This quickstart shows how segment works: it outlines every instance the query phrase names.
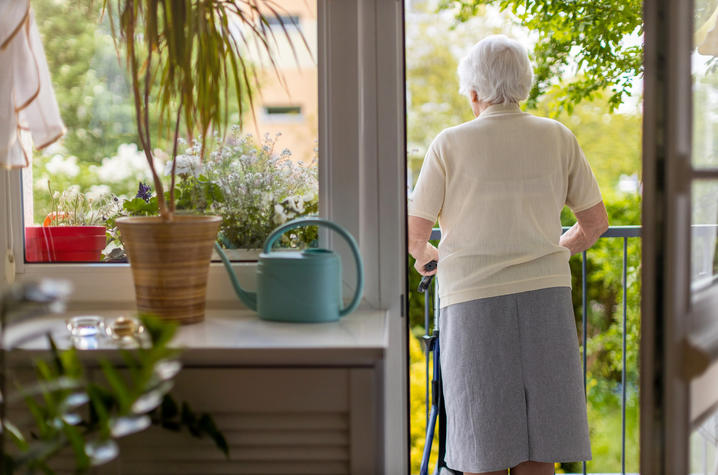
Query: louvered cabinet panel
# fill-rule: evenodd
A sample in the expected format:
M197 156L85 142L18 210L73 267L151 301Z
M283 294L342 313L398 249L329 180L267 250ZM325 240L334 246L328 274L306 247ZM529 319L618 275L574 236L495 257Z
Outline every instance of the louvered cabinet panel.
M272 368L232 369L186 368L178 376L173 394L178 401L187 400L196 411L210 411L231 448L228 460L209 440L198 440L184 433L173 433L156 427L122 440L119 460L106 467L106 473L153 474L366 474L377 473L379 442L377 403L378 392L377 375L373 369L299 368Z

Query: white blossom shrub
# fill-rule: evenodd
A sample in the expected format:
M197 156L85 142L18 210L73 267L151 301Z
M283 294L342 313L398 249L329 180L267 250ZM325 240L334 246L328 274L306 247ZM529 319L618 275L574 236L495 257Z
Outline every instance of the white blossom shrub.
M318 181L316 159L309 165L291 159L291 153L287 148L278 153L275 149L278 136L265 135L261 144L256 143L252 135L242 135L235 126L229 139L224 143L217 139L215 150L208 155L198 173L200 145L196 143L182 155L177 165L181 183L179 188L185 190L196 179L196 190L209 189L200 185L210 183L217 186L222 194L206 201L200 193L195 193L194 203L187 207L202 211L203 203L210 202L203 212L216 213L222 217L218 240L225 248L261 248L266 238L276 227L296 217L316 214L318 210ZM298 247L310 244L317 239L317 229L312 226L291 231L282 237L282 243L291 247Z

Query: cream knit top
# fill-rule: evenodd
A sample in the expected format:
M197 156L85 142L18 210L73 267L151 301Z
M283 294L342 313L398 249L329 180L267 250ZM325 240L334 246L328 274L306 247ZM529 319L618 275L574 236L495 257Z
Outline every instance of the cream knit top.
M522 112L517 104L500 104L487 107L477 119L442 131L430 146L409 203L409 214L434 221L438 218L442 236L439 246L438 277L441 307L476 299L558 286L571 286L568 249L558 245L561 232L560 212L566 204L575 212L590 208L602 200L597 181L572 132L559 122Z

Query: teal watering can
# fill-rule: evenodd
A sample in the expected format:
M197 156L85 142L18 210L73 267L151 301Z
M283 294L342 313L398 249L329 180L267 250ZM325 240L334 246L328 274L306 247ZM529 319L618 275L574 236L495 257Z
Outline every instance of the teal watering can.
M215 248L229 274L231 282L240 300L248 307L258 312L260 318L267 320L291 322L325 322L334 321L354 310L360 302L363 289L363 268L357 244L352 236L341 226L321 218L299 218L280 226L267 237L257 265L257 293L252 293L242 289L228 259L219 245L215 242ZM310 249L292 252L288 251L272 252L272 246L281 235L290 230L309 225L317 225L327 227L337 232L347 241L353 254L357 270L356 289L351 302L343 309L341 263L340 257L333 251L326 249Z

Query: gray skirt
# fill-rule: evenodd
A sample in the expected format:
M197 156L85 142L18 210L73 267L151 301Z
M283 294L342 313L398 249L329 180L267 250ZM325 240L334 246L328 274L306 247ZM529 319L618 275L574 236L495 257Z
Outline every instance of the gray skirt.
M552 462L568 462L590 460L591 456L582 372L570 288L557 287L487 298L451 305L441 310L440 325L441 365L447 420L446 464L452 469L464 472L485 472L507 469L525 461Z

